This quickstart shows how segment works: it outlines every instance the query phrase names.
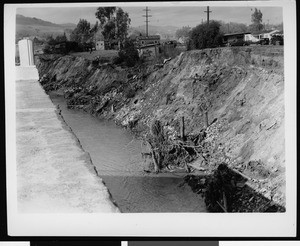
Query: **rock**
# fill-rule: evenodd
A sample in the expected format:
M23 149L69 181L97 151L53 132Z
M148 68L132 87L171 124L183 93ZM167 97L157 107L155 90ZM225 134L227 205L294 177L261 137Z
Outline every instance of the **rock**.
M201 171L205 171L207 169L203 168L203 166L205 163L205 159L201 156L199 157L194 161L192 163L188 163L189 166L197 170Z

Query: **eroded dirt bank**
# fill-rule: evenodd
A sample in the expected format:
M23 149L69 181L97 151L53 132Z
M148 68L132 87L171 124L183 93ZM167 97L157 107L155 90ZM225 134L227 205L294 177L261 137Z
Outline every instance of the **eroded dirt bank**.
M118 124L128 128L139 136L144 136L149 133L152 120L160 120L167 138L176 142L180 133L180 123L184 116L185 134L188 138L187 142L194 150L193 158L187 160L190 173L187 179L197 192L203 188L203 175L211 175L223 163L247 180L246 185L230 180L230 184L240 193L247 188L262 195L261 200L252 195L239 197L243 200L238 206L242 209L231 209L231 211L265 211L275 204L285 207L284 99L283 49L276 47L233 47L185 52L161 66L157 66L149 64L132 68L123 68L110 64L102 64L72 56L40 56L38 66L40 77L44 76L40 81L46 91L59 90L63 92L69 107L84 110L96 116L114 120ZM163 167L165 171L174 167L184 169L184 164L174 160ZM208 128L205 119L204 107L208 113ZM214 190L215 186L206 184L204 188ZM238 200L234 195L228 195L234 200Z

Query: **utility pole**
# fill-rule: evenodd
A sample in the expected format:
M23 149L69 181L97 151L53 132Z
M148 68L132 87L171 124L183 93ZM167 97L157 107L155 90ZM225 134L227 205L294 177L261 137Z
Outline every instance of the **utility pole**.
M213 11L211 11L209 10L209 6L207 6L207 10L203 12L206 12L207 14L207 25L209 25L209 13Z
M148 38L148 22L150 22L148 19L148 18L153 16L149 15L148 16L148 12L151 10L149 9L148 8L147 6L146 9L144 9L142 10L146 12L146 15L143 15L143 17L146 17L146 22L145 20L146 24L146 35Z

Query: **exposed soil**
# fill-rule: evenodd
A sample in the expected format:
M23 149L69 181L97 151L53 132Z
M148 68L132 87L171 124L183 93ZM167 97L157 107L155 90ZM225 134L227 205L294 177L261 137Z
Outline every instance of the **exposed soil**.
M167 142L177 144L180 134L180 122L184 116L185 135L187 139L183 143L189 146L189 150L181 145L188 153L182 157L190 156L185 160L178 158L168 159L168 163L164 163L161 172L185 170L194 177L185 180L199 180L191 183L194 189L201 188L202 177L213 177L223 162L231 170L241 173L247 180L242 187L235 187L228 197L233 201L227 211L268 211L275 203L279 208L275 211L283 211L285 205L284 98L283 47L237 47L210 49L184 52L162 65L146 64L131 68L122 68L110 63L86 60L80 57L68 56L61 57L55 56L41 56L37 65L41 78L40 82L46 91L59 90L63 92L68 104L69 108L82 109L96 116L114 120L118 124L129 129L140 137L145 137L150 131L152 120L160 120ZM208 128L206 124L204 107L208 114ZM211 211L219 211L221 206L216 207ZM175 150L171 148L168 153L172 154ZM253 194L261 194L255 198Z

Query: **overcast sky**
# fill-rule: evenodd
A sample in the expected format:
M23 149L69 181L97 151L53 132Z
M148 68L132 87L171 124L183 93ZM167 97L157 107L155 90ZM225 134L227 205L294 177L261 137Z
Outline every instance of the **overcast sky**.
M167 26L170 25L180 27L189 25L189 26L193 27L206 20L206 12L205 14L206 7L200 6L160 6L162 7L154 6L149 6L150 10L149 14L153 16L149 18L151 25ZM92 24L96 23L95 13L98 7L60 7L35 8L32 5L28 8L17 8L17 14L21 14L28 17L35 17L58 24L67 23L72 23L77 24L80 18L88 20ZM225 22L235 22L247 24L251 24L251 15L253 12L255 7L223 7L211 6L210 20L222 20ZM282 7L258 7L261 11L263 15L263 23L278 24L282 22ZM146 13L142 10L146 8L146 3L145 6L134 7L122 6L123 10L129 13L131 20L131 26L145 25L145 17L141 17Z

